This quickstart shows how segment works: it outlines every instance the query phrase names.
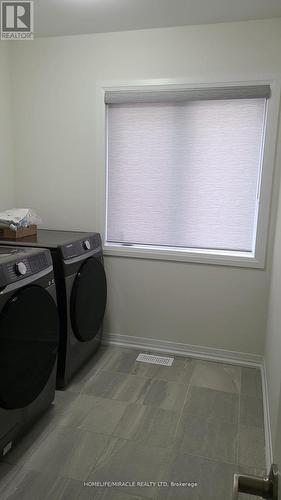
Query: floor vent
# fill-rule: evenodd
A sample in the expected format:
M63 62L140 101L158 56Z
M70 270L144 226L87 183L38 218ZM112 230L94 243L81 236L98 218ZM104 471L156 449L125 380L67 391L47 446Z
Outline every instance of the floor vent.
M137 356L136 361L148 363L161 365L166 366L171 366L174 360L174 358L169 357L165 357L147 354L142 353Z

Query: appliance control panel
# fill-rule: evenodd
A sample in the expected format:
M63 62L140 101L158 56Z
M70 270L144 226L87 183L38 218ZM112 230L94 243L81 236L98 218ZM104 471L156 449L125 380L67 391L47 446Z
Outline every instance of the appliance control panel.
M66 244L61 247L61 251L63 259L66 260L81 256L94 251L101 251L102 247L101 238L99 233L92 233L83 239L75 241L68 244Z
M49 251L44 249L36 250L38 249L14 248L11 251L11 247L0 247L0 287L3 287L33 275L39 274L42 271L52 266L52 259Z

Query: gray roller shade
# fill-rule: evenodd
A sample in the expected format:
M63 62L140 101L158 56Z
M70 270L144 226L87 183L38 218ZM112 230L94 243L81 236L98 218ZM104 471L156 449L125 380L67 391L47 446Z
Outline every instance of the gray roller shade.
M266 98L247 98L219 100L197 100L179 103L127 103L109 106L107 116L108 146L107 169L107 241L113 243L192 248L199 248L250 252L254 250L258 202L258 195L266 105Z
M105 92L105 104L148 103L182 102L209 100L247 99L268 98L270 97L270 85L251 85L247 86L217 87L210 88L188 89L182 89L172 90L160 89L154 90L142 88L141 89L119 90L109 90Z

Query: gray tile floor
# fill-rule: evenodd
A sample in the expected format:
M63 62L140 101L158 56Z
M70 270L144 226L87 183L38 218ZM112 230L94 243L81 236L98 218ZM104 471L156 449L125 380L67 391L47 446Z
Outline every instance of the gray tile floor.
M265 469L264 432L261 379L259 370L180 357L176 357L172 367L158 366L134 361L140 351L111 347L102 347L94 359L82 369L65 391L57 391L55 403L0 463L0 500L140 500L146 498L161 499L231 500L233 472L262 474ZM93 481L146 482L141 486L92 487ZM188 488L179 484L190 481L199 485ZM152 484L166 481L169 486ZM241 500L253 498L240 494ZM171 487L169 482L176 482L178 486Z

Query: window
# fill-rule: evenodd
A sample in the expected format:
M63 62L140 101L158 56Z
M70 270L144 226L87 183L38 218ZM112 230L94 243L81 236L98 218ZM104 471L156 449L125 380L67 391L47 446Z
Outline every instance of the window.
M255 255L262 161L267 103L270 93L269 84L238 87L168 90L109 90L104 94L107 108L107 178L106 243L113 246L152 249L162 252L169 250L184 252L201 251L205 252L251 256Z

